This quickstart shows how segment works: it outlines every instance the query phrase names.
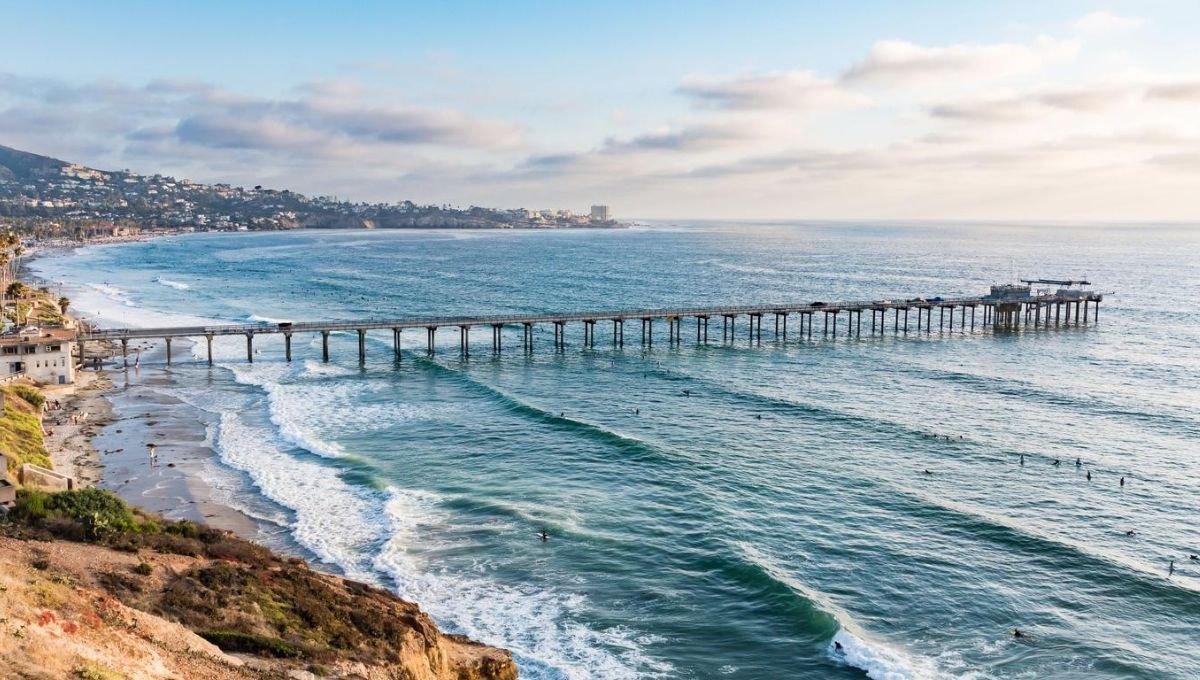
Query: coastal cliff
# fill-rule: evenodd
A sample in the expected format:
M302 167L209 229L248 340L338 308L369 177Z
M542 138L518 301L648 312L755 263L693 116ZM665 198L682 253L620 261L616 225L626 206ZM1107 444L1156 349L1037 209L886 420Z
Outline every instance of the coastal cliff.
M302 560L284 558L234 535L189 522L172 522L134 510L106 491L88 490L48 494L22 490L16 506L0 524L0 667L14 678L205 678L209 680L260 678L365 678L369 680L515 680L518 671L509 653L441 632L425 612L384 590L312 570Z

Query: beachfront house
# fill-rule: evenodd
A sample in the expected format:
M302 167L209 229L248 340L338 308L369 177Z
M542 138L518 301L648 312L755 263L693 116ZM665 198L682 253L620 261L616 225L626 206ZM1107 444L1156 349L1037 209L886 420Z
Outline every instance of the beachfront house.
M25 326L0 335L0 379L21 375L43 384L69 384L74 382L75 370L73 355L75 331L64 328L41 328Z

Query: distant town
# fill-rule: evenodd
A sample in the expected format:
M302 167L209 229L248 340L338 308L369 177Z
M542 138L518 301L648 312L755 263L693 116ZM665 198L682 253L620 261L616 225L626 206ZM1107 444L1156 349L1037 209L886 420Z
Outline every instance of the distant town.
M308 228L413 228L526 229L609 228L624 226L614 220L607 205L592 205L585 214L566 209L497 209L474 206L420 205L408 200L397 203L357 203L326 196L310 197L289 190L200 183L158 174L142 175L129 170L105 171L0 146L0 226L43 239L63 238L130 237L149 232L250 231Z

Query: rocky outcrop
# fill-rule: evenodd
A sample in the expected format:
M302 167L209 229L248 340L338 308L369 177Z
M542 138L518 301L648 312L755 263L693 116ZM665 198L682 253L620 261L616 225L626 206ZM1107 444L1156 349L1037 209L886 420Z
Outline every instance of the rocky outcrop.
M258 678L364 678L368 680L516 680L517 668L508 652L445 633L419 607L384 590L310 569L303 561L279 557L264 548L222 532L187 523L171 523L137 513L131 525L93 499L81 495L71 503L88 508L89 516L111 516L102 526L126 526L124 530L99 529L96 523L75 524L64 511L32 519L19 503L8 524L0 524L0 665L6 678L203 678L207 680Z

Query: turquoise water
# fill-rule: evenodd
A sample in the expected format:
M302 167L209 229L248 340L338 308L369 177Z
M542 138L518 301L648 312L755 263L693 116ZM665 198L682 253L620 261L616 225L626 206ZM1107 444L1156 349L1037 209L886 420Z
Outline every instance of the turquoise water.
M319 338L296 338L296 362L284 362L281 337L259 337L255 364L244 362L244 339L218 342L215 369L192 358L202 347L181 349L165 390L205 413L217 459L213 473L233 504L282 530L289 547L344 573L385 584L422 605L445 627L513 651L526 678L1194 678L1200 665L1200 565L1186 556L1200 551L1200 474L1195 465L1200 432L1200 232L1186 229L709 224L607 232L312 232L189 236L86 250L37 262L44 277L65 281L76 306L108 325L371 317L978 294L1018 276L1087 276L1107 295L1097 324L999 333L988 331L824 338L819 317L813 338L776 339L767 317L761 343L748 343L744 318L732 346L710 325L708 346L698 346L689 321L680 347L668 347L664 323L652 350L643 351L631 323L623 351L611 348L611 328L600 324L595 349L582 348L582 328L570 327L566 352L553 352L551 327L540 329L533 356L520 352L520 329L507 330L503 355L490 354L490 328L477 329L469 360L457 355L457 331L443 329L437 356L424 356L424 333L406 332L403 359L392 361L389 331L369 338L367 364L360 369L353 335L334 335L331 364L321 364ZM1013 641L1013 626L1033 637Z

